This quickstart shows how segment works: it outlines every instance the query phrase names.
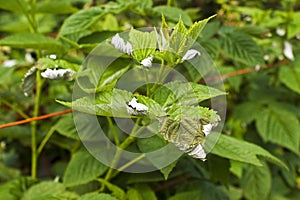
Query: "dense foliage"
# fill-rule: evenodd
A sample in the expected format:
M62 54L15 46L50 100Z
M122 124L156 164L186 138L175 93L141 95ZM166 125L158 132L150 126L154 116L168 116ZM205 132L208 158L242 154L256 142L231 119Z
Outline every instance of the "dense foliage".
M259 199L300 199L300 111L299 107L300 93L300 3L294 0L274 1L195 1L123 0L111 1L69 0L12 0L8 1L0 0L0 84L1 124L27 119L32 122L0 129L0 197L7 200L60 199L96 200L109 199ZM116 170L100 162L86 150L87 135L99 129L89 125L92 121L91 114L96 114L97 121L113 144L125 150L138 153L142 156L117 165L121 154L117 150L110 163ZM130 173L126 169L143 159L146 154L168 145L168 141L188 153L168 165L160 164L165 160L149 160L159 170L140 173ZM136 72L149 73L156 69L151 75L159 80L167 77L163 65L175 69L183 75L187 82L183 83L168 77L170 81L163 87L159 84L146 84L133 92L115 86L128 71L133 70L134 81L145 77ZM174 130L181 124L187 127L183 134L192 133L198 121L201 128L196 130L200 145L204 144L202 127L210 123L218 126L205 143L214 142L205 161L192 157L194 145L185 137L173 137ZM113 116L132 120L137 125L144 125L157 120L156 128L151 126L148 131L156 133L151 137L135 138L140 130L134 126L129 136L113 121ZM117 57L105 71L98 68L100 60L93 60L96 56ZM31 119L39 116L66 110L63 114L41 120ZM121 48L113 42L119 32L124 44ZM204 73L197 73L190 64L202 69L209 66ZM213 99L223 99L219 106L213 106ZM185 54L192 49L193 56L189 58ZM213 60L202 60L207 53ZM157 27L140 31L139 27ZM104 145L95 149L100 151L108 147ZM155 63L159 63L161 68L150 67ZM132 49L125 45L127 41L132 45ZM227 103L223 103L226 95Z

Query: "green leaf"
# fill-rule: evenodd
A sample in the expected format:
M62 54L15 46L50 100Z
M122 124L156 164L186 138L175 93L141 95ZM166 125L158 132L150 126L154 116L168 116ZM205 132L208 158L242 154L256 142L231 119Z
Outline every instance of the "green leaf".
M26 48L30 48L38 50L46 50L56 52L63 52L64 48L62 44L58 41L52 38L44 36L45 35L34 33L18 33L5 37L4 39L0 40L0 45L3 46L9 46L15 48L20 48L24 49Z
M152 137L144 138L140 138L137 140L137 144L141 152L145 153L152 152L156 151L163 148L167 145L167 142L159 135L153 135ZM160 170L160 172L164 175L165 181L168 177L168 176L176 165L177 163L176 161L172 163L171 164L167 163L167 166L162 167L161 164L164 163L165 165L165 158L163 155L162 157L158 157L152 158L150 157L148 158L151 163ZM182 153L178 150L177 152L175 151L171 153L174 153L174 156L177 156L181 154ZM173 156L170 154L168 154L168 156ZM175 147L177 151L177 149L175 146L174 149ZM155 131L158 132L158 131L159 130Z
M299 65L296 65L292 66L281 66L279 72L279 77L280 81L286 85L287 87L296 92L299 94L300 94L300 69Z
M148 185L144 184L136 184L135 188L139 193L141 196L143 200L157 200L156 195L155 197L155 193Z
M212 153L222 157L237 161L251 164L259 166L263 166L262 165L258 157L259 156L261 156L273 162L274 163L287 169L287 166L280 160L261 147L251 143L244 141L236 139L232 137L221 134L217 141L217 142L211 152ZM215 141L217 134L213 133L211 133L206 139L206 143L210 143L211 141Z
M190 45L188 46L191 46L195 41L198 37L209 20L216 16L217 15L214 15L210 17L200 21L196 22L188 29L187 33L187 37Z
M99 194L95 193L88 193L90 194L86 194L80 197L78 200L117 200L117 199L109 194L105 194L103 193Z
M133 95L133 94L129 92L124 90L115 89L112 91L105 91L96 93L94 99L92 96L88 96L77 99L72 102L70 102L56 101L66 106L82 112L92 114L96 114L102 116L108 116L113 117L111 116L120 117L130 117L127 112L126 107L126 102L130 102Z
M39 66L40 64L39 69L43 70L48 68L52 69L57 68L67 69L71 69L75 71L78 71L80 67L80 65L73 63L70 62L62 59L56 59L54 60L50 58L42 58L38 60Z
M300 130L300 125L299 121L296 116L292 113L283 109L279 109L273 106L274 107L269 107L264 109L257 113L256 118L256 126L259 133L265 142L269 141L273 142L282 146L286 147L292 151L299 155Z
M65 191L65 187L60 183L51 181L45 181L34 185L27 190L24 194L22 200L30 200L49 199L57 199L54 197L61 194Z
M111 194L117 197L117 198L121 200L125 200L126 199L126 195L124 191L119 187L109 182L104 179L98 178L97 180L101 183L102 183L113 193Z
M81 150L73 154L71 160L68 165L63 178L63 183L67 186L71 186L83 184L91 181L104 174L108 167L104 165L94 158L90 153L85 150Z
M208 163L210 176L210 180L214 183L219 182L223 184L224 184L228 183L230 175L230 170L229 172L230 164L229 160L218 156L209 156L206 162ZM221 166L223 167L220 167Z
M245 165L245 163L240 162L232 160L230 160L230 172L235 175L239 178L241 178L242 177L243 169Z
M294 37L298 34L299 34L300 30L299 20L298 22L298 20L300 16L300 12L293 12L292 17L293 15L292 20L290 17L289 19L289 23L287 23L287 39L290 39Z
M167 180L169 176L169 175L173 170L176 166L177 164L178 159L177 161L176 159L176 161L161 169L160 168L160 172L164 175L165 180Z
M200 37L204 40L208 40L213 39L212 37L216 35L220 29L220 21L216 20L212 22L206 24L204 28L202 30L200 34Z
M199 42L211 57L214 61L216 59L219 54L221 48L220 47L220 42L219 40L215 38L205 39L201 38L201 40ZM202 55L200 59L204 59L202 57ZM201 52L200 53L203 55Z
M138 190L134 188L130 188L127 192L126 197L127 199L142 200L143 200L143 199Z
M166 108L166 107L171 106L175 103L179 105L194 105L205 100L222 95L225 95L226 93L218 89L217 89L207 86L200 84L190 82L186 83L176 82L171 82L166 84L165 84L156 90L154 94L153 99L161 105Z
M201 195L201 192L199 190L195 190L195 191L182 192L178 193L167 200L179 200L188 199L199 200Z
M188 40L186 33L187 35L187 30L183 22L180 17L178 22L174 28L174 29L170 37L170 49L171 53L175 53L176 55L180 55L184 53L184 51L188 50L186 46L187 38Z
M26 190L28 188L32 185L35 181L30 178L26 177L19 177L21 178L14 179L10 181L4 183L0 185L0 196L2 199L9 200L20 200L23 194Z
M249 101L247 102L235 105L234 111L233 114L234 119L242 120L246 123L249 124L253 121L254 121L257 115L257 114L261 109L260 105L253 101Z
M177 22L181 19L179 18L181 18L185 25L190 26L194 23L192 21L188 14L181 9L176 7L164 6L157 6L153 8L153 11L157 13L159 15L163 15L167 18L165 19L171 20Z
M267 165L265 163L264 165L259 167L251 165L246 167L245 169L245 173L242 178L241 186L244 192L245 197L248 199L263 199L261 200L267 199L269 192L270 194L271 185L272 181L271 174Z
M157 44L156 37L156 36L154 31L148 32L143 32L138 30L132 29L129 34L129 40L132 46L133 52L133 56L136 60L140 62L142 60L154 54L156 47L156 42Z
M116 49L110 44L106 43L101 43L101 45L97 47L94 51L90 53L82 67L77 74L77 83L79 84L80 88L89 93L94 93L95 91L99 91L110 90L115 87L117 82L128 70L132 65L132 61L126 57L121 57L123 53Z
M96 93L95 97L89 96L83 97L71 102L56 101L68 107L72 107L74 109L85 113L94 114L102 116L117 117L128 118L133 117L127 113L127 106L126 102L130 102L133 98L133 94L125 90L115 89L111 91L105 91ZM165 115L165 113L159 104L151 99L140 95L137 97L138 101L144 104L148 107L149 111L149 115L160 116Z
M61 37L66 36L73 41L77 42L81 37L87 34L86 30L88 29L105 15L105 13L102 8L96 7L92 7L87 9L81 10L78 12L72 15L65 20L58 34L58 37Z
M63 1L57 0L53 0L51 1L47 1L37 2L36 8L36 12L43 13L60 14L67 14L76 12L78 10L76 7L72 6L70 1Z
M154 136L147 138L138 138L137 140L137 144L141 152L145 153L154 151L164 147L166 144L165 140L158 136L159 135L154 135Z
M0 8L4 10L12 11L13 12L20 13L26 11L27 11L29 6L28 5L25 1L14 0L10 1L0 0Z
M14 73L12 72L16 69L13 67L8 68L6 67L0 67L0 85L7 85L7 84L11 78L12 74Z
M263 36L263 35L268 33L269 31L268 29L263 27L250 25L244 25L246 26L239 27L236 29L240 32L245 33L245 34L259 37Z
M15 178L20 177L21 173L20 171L14 168L9 167L4 164L5 163L0 162L0 180L2 180L7 181Z
M250 36L240 32L236 31L229 31L225 30L227 31L221 31L220 40L221 49L224 55L234 60L242 63L248 65L254 66L258 64L262 64L264 63L262 53L259 46L254 42Z
M169 115L174 119L179 119L182 117L187 117L193 119L202 119L202 120L210 122L214 124L220 121L220 116L213 110L206 107L196 106L173 106L168 112Z
M76 140L80 140L79 136L78 135L77 131L75 127L73 118L69 116L68 117L64 117L59 120L53 127L58 133L66 137Z

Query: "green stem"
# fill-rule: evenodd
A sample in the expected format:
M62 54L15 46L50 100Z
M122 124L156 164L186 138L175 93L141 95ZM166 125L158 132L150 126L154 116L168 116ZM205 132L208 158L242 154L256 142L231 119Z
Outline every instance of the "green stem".
M38 155L37 150L37 121L33 121L31 124L32 133L31 138L31 149L32 153L31 172L31 176L34 180L36 178L37 172L37 159ZM41 95L42 88L43 82L41 79L40 70L37 70L36 75L36 92L34 106L34 110L33 117L37 117L39 114L40 103Z
M119 146L119 142L120 144L119 140L116 130L110 117L106 117L108 121L109 126L113 136L116 146Z
M37 156L38 154L39 156L42 151L44 147L55 131L55 129L53 128L51 128L43 139L39 146L37 150Z
M167 6L171 6L172 2L172 0L168 0L167 2Z
M20 115L24 118L27 119L30 117L27 115L20 109L8 101L4 99L1 99L2 102L7 105Z
M149 79L147 71L147 68L146 70L144 66L143 73L144 71L144 75L146 79L146 93L148 97L150 93L149 83Z
M169 72L169 70L165 71L165 68L167 68L167 66L164 66L164 60L162 60L161 64L157 77L157 81L155 82L160 83L162 84ZM154 84L152 88L150 90L152 95L153 93L154 95L155 90L161 85L159 84ZM171 69L170 66L169 69Z
M111 167L110 168L106 174L105 178L104 179L108 181L109 180L113 177L113 175L114 171L116 171L115 168L117 164L124 149L128 147L131 143L135 141L135 137L142 131L144 127L142 127L138 129L138 123L140 122L141 118L138 118L134 127L133 128L131 133L119 146L112 161ZM103 184L100 190L102 191L104 190L104 186ZM117 173L114 174L115 176Z
M31 32L35 33L37 32L35 19L34 14L35 16L35 10L34 8L34 12L28 12L23 6L20 0L17 0L17 2L19 6L24 14L30 26L29 27ZM32 8L32 5L36 5L35 4L35 1L34 4L32 2L31 5Z
M111 176L114 177L121 171L122 171L130 166L135 163L144 158L146 154L144 153L134 159L125 164L119 168L118 167L118 171L114 171L116 172Z

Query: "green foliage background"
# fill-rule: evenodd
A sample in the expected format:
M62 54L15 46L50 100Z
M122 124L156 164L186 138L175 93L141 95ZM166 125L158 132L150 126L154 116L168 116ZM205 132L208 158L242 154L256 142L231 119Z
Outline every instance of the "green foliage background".
M223 76L227 95L227 114L224 129L217 143L205 162L184 155L175 163L159 171L140 174L118 173L108 178L109 168L100 163L83 148L76 131L71 114L22 125L0 129L0 198L8 200L26 199L31 200L66 199L91 200L114 199L171 199L268 199L273 200L300 199L300 104L300 20L300 3L295 0L273 1L228 1L224 0L198 1L121 0L113 1L65 0L12 0L8 1L0 0L0 82L1 124L67 109L63 105L56 103L56 99L71 101L73 82L64 80L43 80L37 73L27 77L22 85L23 76L35 64L24 58L28 51L34 51L37 56L40 70L48 68L70 68L77 71L88 53L101 42L116 34L132 27L161 26L161 14L163 13L170 27L175 26L181 17L184 26L189 27L195 22L217 14L204 28L197 40L207 51ZM157 139L150 142L137 142L145 152L160 144L161 140ZM17 64L13 67L4 67L7 60L14 60ZM110 124L109 118L101 117L103 124ZM48 59L50 54L57 54L57 60ZM195 83L200 77L191 77ZM23 91L30 93L28 97L24 96ZM288 50L288 43L292 49Z

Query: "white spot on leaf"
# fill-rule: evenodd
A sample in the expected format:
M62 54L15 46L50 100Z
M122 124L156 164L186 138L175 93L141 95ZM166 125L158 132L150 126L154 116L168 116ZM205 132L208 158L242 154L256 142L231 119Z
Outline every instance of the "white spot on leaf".
M144 67L150 68L152 65L153 56L151 54L150 56L142 60L141 63Z
M12 67L16 65L17 64L17 60L13 60L15 59L11 60L5 60L2 64L3 67Z
M49 79L61 79L65 78L68 79L72 78L72 77L75 73L76 72L70 69L52 69L48 68L43 72L41 72L41 76L44 78Z
M200 52L194 49L191 49L187 51L186 54L182 57L181 62L185 62L183 61L188 60L192 59L197 56L199 56L202 54Z
M192 150L192 151L187 154L191 156L192 156L192 157L200 159L204 161L206 160L205 157L206 159L206 154L203 147L199 144Z
M285 41L284 44L284 49L283 54L290 60L294 60L294 56L292 48L292 46L289 42Z
M276 34L279 36L284 36L286 33L285 29L279 28L276 29Z
M124 39L120 37L118 33L116 35L112 37L111 43L114 47L120 51L129 55L131 55L132 51L132 45L128 42L127 41L126 45Z
M127 112L131 115L145 115L147 113L148 109L149 108L145 105L141 103L138 103L136 97L134 97L131 101L126 103L127 105Z

